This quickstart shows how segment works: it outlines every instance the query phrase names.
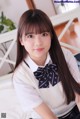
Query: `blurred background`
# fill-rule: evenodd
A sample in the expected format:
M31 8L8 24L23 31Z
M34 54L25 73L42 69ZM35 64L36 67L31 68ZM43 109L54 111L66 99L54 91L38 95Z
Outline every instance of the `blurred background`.
M50 18L53 18L53 26L58 37L60 37L59 36L65 27L69 20L68 19L64 20L66 18L68 18L69 17L64 14L69 13L72 11L73 11L75 11L75 9L80 8L80 2L74 3L73 0L72 1L72 3L66 2L63 1L65 0L61 0L59 3L59 0L44 0L46 1L40 0L7 0L0 0L0 64L2 60L2 59L5 55L8 50L9 47L13 39L13 38L8 41L4 42L1 41L5 39L5 35L3 34L6 34L12 31L15 31L17 28L20 17L23 13L25 11L29 9L35 9L35 8L43 10ZM69 27L60 40L61 42L66 43L72 46L74 46L78 48L80 48L80 18L78 15L78 20L76 16L73 21L71 23ZM14 68L14 63L10 64L11 63L4 62L0 70L0 76L4 75L5 74L13 72ZM12 49L9 54L6 58L7 60L11 60L15 62L16 58L16 43L15 43ZM68 47L67 47L74 55L80 53L76 50L72 49ZM62 18L62 21L63 22L59 23L61 18ZM63 16L66 16L64 19ZM56 21L57 21L56 25L55 22ZM79 60L79 56L78 54L78 58ZM55 17L55 21L54 18L53 17ZM15 36L17 35L15 34L14 34ZM8 37L10 36L8 35L7 35ZM72 12L73 13L71 15L74 13ZM70 14L69 15L70 17Z

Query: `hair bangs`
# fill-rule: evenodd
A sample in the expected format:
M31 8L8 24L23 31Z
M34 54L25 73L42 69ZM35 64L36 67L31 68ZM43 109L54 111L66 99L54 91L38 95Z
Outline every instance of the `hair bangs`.
M50 32L50 30L49 26L46 22L44 23L43 21L39 20L34 20L36 21L31 21L28 23L27 24L24 29L25 34L31 33L38 34L42 33L43 32Z

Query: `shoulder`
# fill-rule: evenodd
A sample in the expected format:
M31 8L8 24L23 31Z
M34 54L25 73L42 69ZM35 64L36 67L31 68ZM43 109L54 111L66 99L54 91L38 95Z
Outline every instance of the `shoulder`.
M23 66L23 62L19 64L16 68L13 74L13 76L19 76L19 77L23 75L24 75L25 70Z
M66 48L62 47L61 47L64 55L73 55L71 51Z
M32 77L32 73L28 66L24 64L26 63L23 62L21 63L20 64L15 70L13 74L13 81L20 82L24 82L30 84L30 80L29 82L30 78L32 78L31 75Z
M68 62L72 59L75 59L74 56L71 51L66 48L62 47L62 51L64 55L66 61Z
M67 49L63 48L62 49L63 53L66 61L69 69L73 77L76 81L76 82L80 83L80 74L79 70L76 59L72 53L72 52Z

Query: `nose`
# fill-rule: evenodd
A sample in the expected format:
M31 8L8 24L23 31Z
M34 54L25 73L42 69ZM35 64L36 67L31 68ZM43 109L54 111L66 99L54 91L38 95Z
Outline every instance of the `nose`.
M40 35L36 36L35 41L35 45L37 46L41 46L42 44L42 40L40 36L38 36Z

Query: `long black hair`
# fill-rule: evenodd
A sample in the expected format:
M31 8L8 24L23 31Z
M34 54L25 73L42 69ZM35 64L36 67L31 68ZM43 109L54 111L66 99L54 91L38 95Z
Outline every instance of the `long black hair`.
M63 89L65 93L67 99L67 103L69 103L74 100L75 100L75 96L74 92L78 93L79 95L80 93L80 86L75 80L72 76L70 72L66 62L60 45L56 34L53 28L53 26L49 18L45 13L40 10L36 9L32 10L29 10L23 13L23 14L20 19L19 24L17 35L17 59L15 68L20 64L27 54L27 53L24 47L21 45L20 40L22 36L23 33L26 33L24 34L31 32L33 32L37 34L40 33L47 31L50 32L51 36L51 46L49 52L51 58L53 63L56 63L58 67L58 71L61 83L62 83Z

